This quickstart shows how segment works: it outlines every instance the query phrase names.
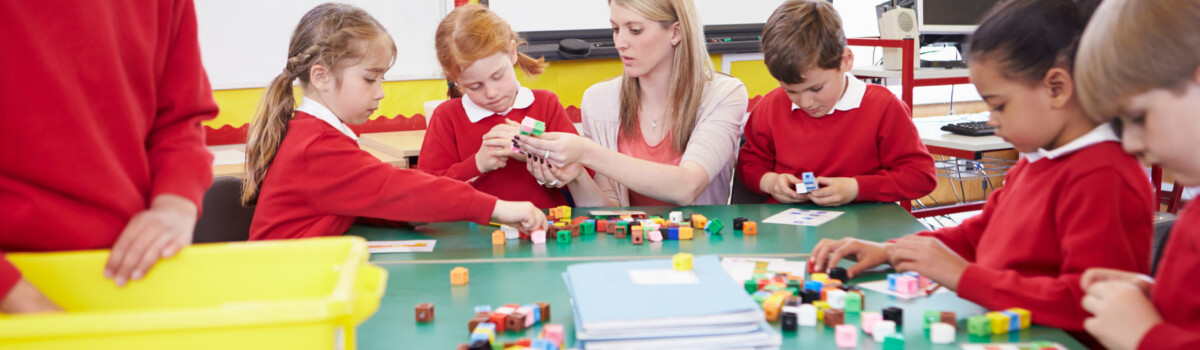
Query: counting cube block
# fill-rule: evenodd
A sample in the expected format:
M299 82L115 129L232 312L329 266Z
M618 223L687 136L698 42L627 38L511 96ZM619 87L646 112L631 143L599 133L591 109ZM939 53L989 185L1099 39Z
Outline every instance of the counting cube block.
M903 327L903 309L896 307L889 307L882 310L883 319L893 321L897 327Z
M734 218L732 222L734 231L735 230L743 230L743 224L749 219L742 217L736 217L738 218Z
M808 289L806 285L804 290L800 294L802 299L802 303L809 304L820 300L820 295L819 291Z
M781 323L781 329L784 331L796 331L798 328L798 306L785 306L782 308Z
M816 326L817 322L817 308L811 304L803 304L797 307L797 318L799 326L806 326L811 327Z
M834 327L843 324L845 319L844 314L842 310L830 308L831 309L824 310L824 314L823 316L824 322L827 327Z
M567 224L567 229L570 233L571 237L579 237L581 233L579 226L580 225L571 224Z
M1031 313L1029 310L1021 308L1011 308L1007 310L1017 315L1020 321L1019 323L1020 329L1025 329L1031 327Z
M715 234L719 234L721 230L722 230L724 226L722 222L719 218L713 218L706 223L705 227L705 231Z
M497 230L492 233L492 244L495 245L502 245L506 242L506 237L504 232L500 230Z
M596 234L596 229L594 221L585 221L580 224L580 231L582 235L592 235Z
M905 341L903 335L898 333L896 334L891 334L884 338L883 345L883 350L905 350Z
M668 227L667 230L667 239L672 240L678 240L680 239L679 234L679 227Z
M941 322L937 322L930 325L930 339L933 344L949 344L954 343L955 339L956 331L955 327L949 324Z
M812 192L818 189L818 184L813 173L811 172L804 172L801 179L806 191L804 193Z
M571 241L571 235L570 231L564 230L560 230L555 233L557 243L562 244L569 244Z
M522 120L520 129L519 131L521 135L539 136L545 132L546 126L544 122L538 120L531 117L527 117Z
M530 236L532 243L537 244L544 244L546 241L546 231L542 230L536 230L531 233Z
M854 325L844 324L835 326L835 343L840 348L856 348L858 339L857 330Z
M873 338L876 342L881 343L890 335L896 334L896 325L893 321L887 320L881 320L873 324L872 333L871 333Z
M1011 311L1005 310L1000 312L1009 318L1009 332L1018 332L1021 328L1021 323L1019 315Z
M703 229L707 223L707 218L700 214L691 214L691 224L694 229Z
M808 290L817 291L818 295L819 295L821 288L822 290L823 285L822 283L818 281L810 280L805 283L805 290Z
M861 325L862 329L864 333L871 334L874 329L874 325L882 320L882 314L875 312L864 312L860 315Z
M660 230L655 229L655 230L650 231L647 235L648 239L652 242L659 242L663 241L663 236Z
M997 335L1009 333L1011 321L1009 316L999 312L989 312L984 315L989 319L992 333Z
M923 326L926 330L930 329L931 325L935 323L941 322L941 312L936 310L925 310L922 315Z
M680 211L673 211L669 213L669 221L675 223L679 223L683 222L683 213Z
M508 314L496 312L489 316L489 323L494 324L494 328L496 332L504 332L506 328L506 325ZM478 332L478 326L477 329Z
M971 316L967 319L968 327L968 334L975 336L988 336L992 334L991 329L991 319L985 315Z
M829 270L828 275L829 278L839 280L844 282L849 280L848 272L845 268L841 267L834 267Z
M844 311L852 313L856 312L860 312L862 309L862 295L860 290L858 293L854 292L846 292L844 299Z
M510 240L513 239L518 239L520 236L520 232L517 228L505 225L501 225L501 231L504 232L505 238Z
M526 315L519 312L514 312L507 315L505 325L505 329L510 332L519 332L525 330Z
M642 230L640 226L634 228L631 234L631 243L635 245L640 245L644 243L644 238Z
M743 285L748 294L752 294L758 291L759 289L757 281L753 279L747 279L749 280L744 281Z
M469 280L469 272L467 268L459 266L452 269L450 273L451 285L464 285L468 284Z
M918 282L918 278L913 277L909 276L901 276L895 279L896 287L896 292L909 295L915 294L919 291Z
M479 324L481 324L489 322L489 318L487 314L483 316L477 316L473 318L469 321L469 332L474 332Z
M782 308L783 298L777 295L773 295L765 299L762 305L767 322L773 322L778 321Z
M539 310L540 322L545 323L550 320L550 304L546 302L535 302L534 304L538 306Z
M540 311L537 306L538 305L528 304L529 305L524 305L518 308L517 312L521 314L525 315L524 320L525 322L524 327L527 328L532 326L537 323L540 319Z
M940 318L939 322L946 323L950 325L957 325L957 318L955 312L940 312Z
M679 240L692 240L694 231L692 227L686 226L678 227L679 233Z
M673 268L677 271L688 271L692 270L693 254L689 253L682 252L674 255L672 260L673 264L672 263Z
M624 239L627 235L627 231L628 229L624 226L618 226L616 229L615 238L620 239Z
M611 233L608 229L608 220L601 219L595 221L595 230L598 232Z
M553 344L553 343L548 340L544 339L533 339L529 347L527 347L531 350L557 350L560 349Z
M752 221L747 221L743 223L742 231L744 235L757 235L758 231L757 230L757 223Z
M423 323L432 321L434 318L434 305L431 303L419 303L415 308L415 314L416 322Z
M838 289L828 289L825 293L825 299L829 304L831 308L836 309L844 309L846 304L846 297L847 293L845 291Z

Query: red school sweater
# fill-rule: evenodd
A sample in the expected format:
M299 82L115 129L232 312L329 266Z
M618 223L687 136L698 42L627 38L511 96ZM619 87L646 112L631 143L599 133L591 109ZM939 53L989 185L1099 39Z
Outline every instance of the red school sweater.
M0 191L0 251L50 251L110 248L133 216L147 209L152 200L160 194L175 194L193 201L199 209L204 192L212 182L212 157L205 147L201 121L215 117L218 110L201 61L193 3L189 0L170 1L71 1L67 2L0 1L0 66L6 67L0 77ZM6 295L21 277L11 264L0 258L0 298Z
M1124 152L1118 142L1107 141L1095 144L1055 159L1045 158L1032 163L1022 158L1008 173L1005 185L989 196L981 214L965 220L958 226L917 234L936 237L970 263L961 277L957 292L959 296L992 310L1020 307L1031 311L1034 323L1072 331L1083 331L1083 321L1089 314L1083 310L1080 303L1085 293L1080 286L1080 276L1088 268L1101 267L1144 273L1149 271L1149 256L1153 225L1153 192L1140 162Z
M820 177L852 177L858 181L859 190L856 202L891 202L917 199L931 193L937 185L933 160L920 138L906 105L885 88L874 84L868 84L859 108L847 111L837 110L821 118L813 118L801 109L792 110L793 103L782 88L777 88L764 96L751 113L744 132L746 141L741 148L738 158L738 169L747 188L763 195L759 185L762 177L769 172L799 176L806 171ZM773 197L767 203L778 203Z
M462 98L451 99L439 105L432 114L421 149L418 169L434 175L444 176L465 182L476 177L470 184L480 191L508 201L528 201L540 208L548 208L568 204L561 190L548 188L537 184L537 180L528 171L525 163L511 159L507 161L506 166L484 174L480 173L476 164L475 155L482 145L482 137L494 127L509 119L519 123L528 116L546 123L546 132L564 132L578 134L564 110L556 95L546 90L532 90L535 102L527 108L513 109L505 115L494 114L475 123L470 121L463 106Z
M378 159L360 148L357 142L325 122L303 112L296 112L288 127L284 138L262 184L250 230L250 240L280 239L340 235L352 225L358 216L398 221L440 222L465 220L483 224L488 223L497 200L494 196L481 193L459 181L431 175L415 170L397 168Z
M1195 204L1189 204L1182 212L1173 227L1159 265L1151 295L1151 301L1164 321L1152 328L1140 341L1137 349L1148 350L1200 349L1200 297L1197 293L1195 280L1200 276L1200 208L1195 208Z

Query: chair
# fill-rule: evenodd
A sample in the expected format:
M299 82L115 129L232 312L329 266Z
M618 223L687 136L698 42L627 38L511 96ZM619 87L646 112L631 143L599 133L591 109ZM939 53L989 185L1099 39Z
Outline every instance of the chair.
M196 225L193 238L193 243L202 243L244 241L249 240L249 229L254 213L254 208L243 207L241 203L243 180L237 177L223 176L215 179L213 184L204 195L202 214Z
M1155 212L1154 233L1152 244L1151 259L1151 277L1156 273L1158 263L1161 259L1164 248L1167 243L1171 230L1177 218L1175 214L1163 212Z
M746 140L744 135L739 142L738 151L734 156L734 166L731 187L730 204L759 204L766 203L769 197L752 191L745 186L737 166L737 157L740 152L741 146L745 144Z

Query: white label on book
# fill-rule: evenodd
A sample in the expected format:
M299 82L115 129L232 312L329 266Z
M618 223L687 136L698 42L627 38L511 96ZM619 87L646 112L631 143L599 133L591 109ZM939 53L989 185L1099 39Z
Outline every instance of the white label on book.
M692 284L699 284L699 279L693 271L677 271L673 269L654 269L650 270L627 270L632 283L638 285L669 285Z

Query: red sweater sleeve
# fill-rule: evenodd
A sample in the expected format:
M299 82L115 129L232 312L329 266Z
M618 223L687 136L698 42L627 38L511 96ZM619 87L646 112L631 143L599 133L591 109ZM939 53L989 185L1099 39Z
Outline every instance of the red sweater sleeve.
M1163 322L1153 327L1146 333L1138 344L1137 349L1142 350L1187 350L1200 349L1200 333Z
M199 209L205 191L212 183L212 156L204 146L204 137L201 122L215 117L218 111L201 59L197 34L196 17L192 1L179 1L170 16L173 20L163 25L174 26L166 29L160 43L166 49L157 55L155 68L159 79L156 93L157 111L146 141L152 181L150 199L165 193L176 194L193 201Z
M3 251L0 251L0 301L2 301L21 278L21 274L4 256Z
M742 145L738 155L737 162L738 171L746 188L755 193L767 194L761 191L760 184L761 180L767 173L772 172L775 166L776 158L774 141L764 120L768 116L762 110L767 108L768 103L760 101L750 115L744 129L744 135L746 142Z
M443 176L462 181L467 181L482 175L476 164L475 153L479 150L470 150L472 155L460 161L455 131L453 123L449 121L452 117L451 108L462 108L461 102L449 101L441 104L434 111L427 129L420 153L420 160L417 165L420 170L436 176Z
M1087 268L1102 267L1128 271L1145 272L1148 268L1148 252L1138 252L1138 247L1148 248L1148 242L1133 241L1150 237L1152 228L1148 219L1149 211L1137 207L1137 203L1146 203L1145 198L1135 189L1119 185L1123 183L1119 173L1112 171L1097 171L1085 175L1061 189L1061 197L1054 210L1055 232L1041 234L1057 234L1063 258L1058 276L1023 276L1016 271L990 268L971 263L962 275L957 292L960 296L993 310L1014 307L1026 308L1032 312L1035 323L1072 331L1083 331L1082 322L1088 316L1079 303L1085 294L1080 285L1080 276Z
M308 199L317 210L331 214L349 216L363 216L390 220L430 222L470 221L482 224L488 224L497 201L496 197L476 191L473 187L463 182L427 174L421 171L395 168L355 146L327 147L332 142L354 142L339 134L330 134L322 137L341 138L336 141L313 143L304 153L304 176L321 181L312 181L306 190Z
M934 190L937 184L933 159L920 139L916 128L911 119L908 107L893 97L884 110L876 136L882 170L876 173L854 176L859 186L857 201L891 202L913 200L926 196Z

